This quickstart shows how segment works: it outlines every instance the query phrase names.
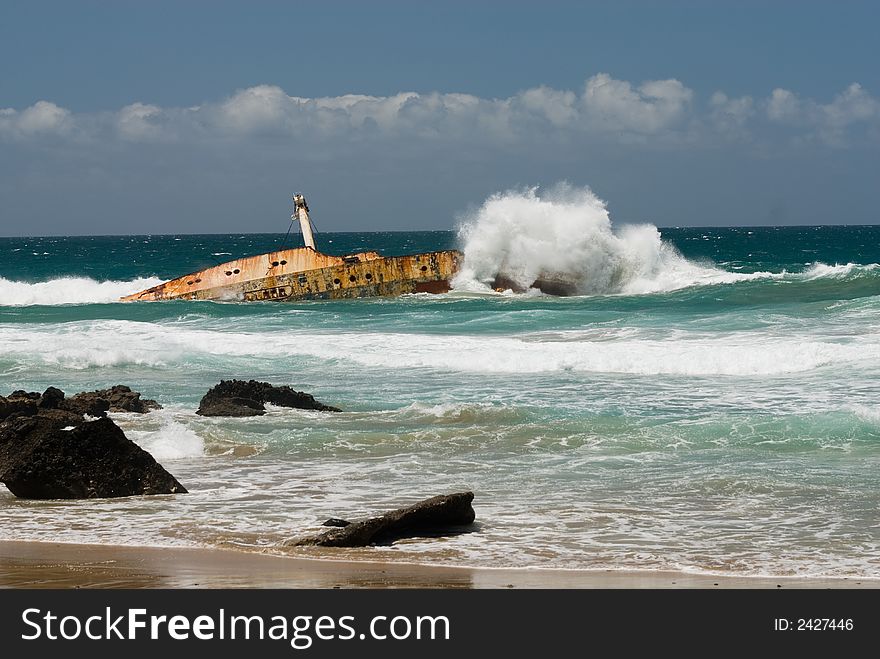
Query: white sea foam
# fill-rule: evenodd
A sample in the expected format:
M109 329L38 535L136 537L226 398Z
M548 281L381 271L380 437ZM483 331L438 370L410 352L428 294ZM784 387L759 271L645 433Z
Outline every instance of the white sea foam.
M120 297L160 284L162 280L155 278L140 278L128 281L99 281L84 277L65 277L42 282L33 283L9 280L0 276L0 306L56 305L102 303L117 302Z
M590 294L624 293L633 294L667 291L695 285L729 283L760 277L768 273L748 274L733 273L687 260L671 245L662 241L659 230L653 225L627 225L617 230L613 228L605 203L588 188L575 188L566 184L559 184L544 194L536 188L493 195L461 226L460 233L465 257L463 267L454 282L455 289L484 290L498 272L526 288L540 276L559 277L576 282L580 292Z
M767 337L755 343L753 333L720 338L690 337L685 335L675 341L642 339L607 342L576 341L541 343L510 337L448 337L401 335L336 336L330 346L319 341L304 341L300 351L322 358L350 361L363 366L396 369L431 368L441 370L478 373L548 373L565 371L606 373L692 375L769 375L802 372L833 364L854 363L867 359L880 359L880 343L842 344L800 337L789 339ZM387 345L406 345L406 350L389 352Z
M178 363L186 356L189 341L180 346L173 333L152 324L130 321L107 320L26 326L0 326L0 356L18 359L23 363L39 363L55 368L79 370L97 367L108 367L129 365L146 366L161 366ZM198 340L198 333L194 333L193 339Z
M183 424L169 417L163 420L162 426L155 430L145 431L127 430L126 434L142 448L148 452L158 461L200 457L204 455L204 440Z
M344 364L394 370L422 368L475 373L548 373L565 371L639 374L720 375L767 375L803 372L829 365L866 363L880 359L880 336L875 332L860 335L857 341L842 342L806 332L781 335L770 332L743 331L714 335L681 330L673 340L641 332L595 341L577 331L556 333L549 341L544 335L500 336L458 336L378 332L368 333L346 332L332 334L297 331L275 331L270 342L260 333L224 331L121 321L90 321L51 326L0 328L0 355L22 364L74 369L132 364L160 367L226 361L231 357L267 360L292 367L303 358L328 360ZM406 346L396 351L388 346Z
M800 278L807 280L812 280L824 278L842 278L854 275L863 274L869 274L880 270L880 264L874 264L862 265L853 263L829 265L824 263L814 263L807 270L800 274Z
M413 420L424 420L431 424L438 424L448 423L452 424L486 422L490 421L499 422L514 422L522 416L521 411L514 407L500 405L473 403L451 402L432 404L414 402L398 411L401 416Z
M867 405L852 405L849 409L858 417L864 421L868 422L868 423L880 425L880 405L869 406Z

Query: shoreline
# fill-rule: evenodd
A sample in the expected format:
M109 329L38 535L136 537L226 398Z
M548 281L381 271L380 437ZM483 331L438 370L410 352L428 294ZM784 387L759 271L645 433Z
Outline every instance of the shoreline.
M520 568L480 568L291 557L218 548L171 548L8 541L0 541L0 588L407 588L521 588L606 589L779 589L788 588L849 589L880 588L880 579L855 577L781 577L720 575L668 571L524 569Z

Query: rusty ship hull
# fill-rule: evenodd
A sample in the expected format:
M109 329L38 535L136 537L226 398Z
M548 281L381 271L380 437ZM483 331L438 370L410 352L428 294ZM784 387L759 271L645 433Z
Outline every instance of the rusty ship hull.
M338 299L401 295L411 293L443 293L449 290L451 281L462 259L461 253L453 250L431 252L412 255L384 257L375 252L365 252L344 256L333 256L320 253L309 247L301 247L238 259L185 275L140 292L124 297L123 301L193 300L290 301L317 299Z
M299 224L305 246L241 258L185 275L121 299L127 301L190 300L291 301L317 299L336 299L390 296L421 292L446 293L462 259L461 253L454 250L430 252L412 255L385 257L372 250L341 256L323 254L316 249L312 225L307 204L302 193L293 196L294 212L290 222Z

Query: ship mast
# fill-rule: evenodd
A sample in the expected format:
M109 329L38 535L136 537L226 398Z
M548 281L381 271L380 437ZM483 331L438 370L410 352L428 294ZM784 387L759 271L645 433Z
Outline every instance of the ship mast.
M308 213L309 210L303 195L298 193L293 196L294 206L294 213L291 220L299 220L305 246L314 250L316 249L311 222Z

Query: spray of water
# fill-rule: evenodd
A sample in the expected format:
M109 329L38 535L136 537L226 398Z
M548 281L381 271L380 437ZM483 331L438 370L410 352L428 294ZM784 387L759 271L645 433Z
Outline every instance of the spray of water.
M669 290L700 284L731 282L750 277L699 265L687 260L672 246L662 241L659 230L653 225L626 225L615 231L604 202L587 187L578 188L562 182L544 192L537 188L494 194L461 225L459 235L464 254L464 264L453 283L457 290L486 291L498 274L527 290L538 278L570 282L580 294L647 293Z
M128 281L98 281L85 277L64 277L42 282L33 283L9 280L0 275L0 306L58 305L63 304L89 304L118 302L120 297L160 284L163 280L155 278L139 278Z

